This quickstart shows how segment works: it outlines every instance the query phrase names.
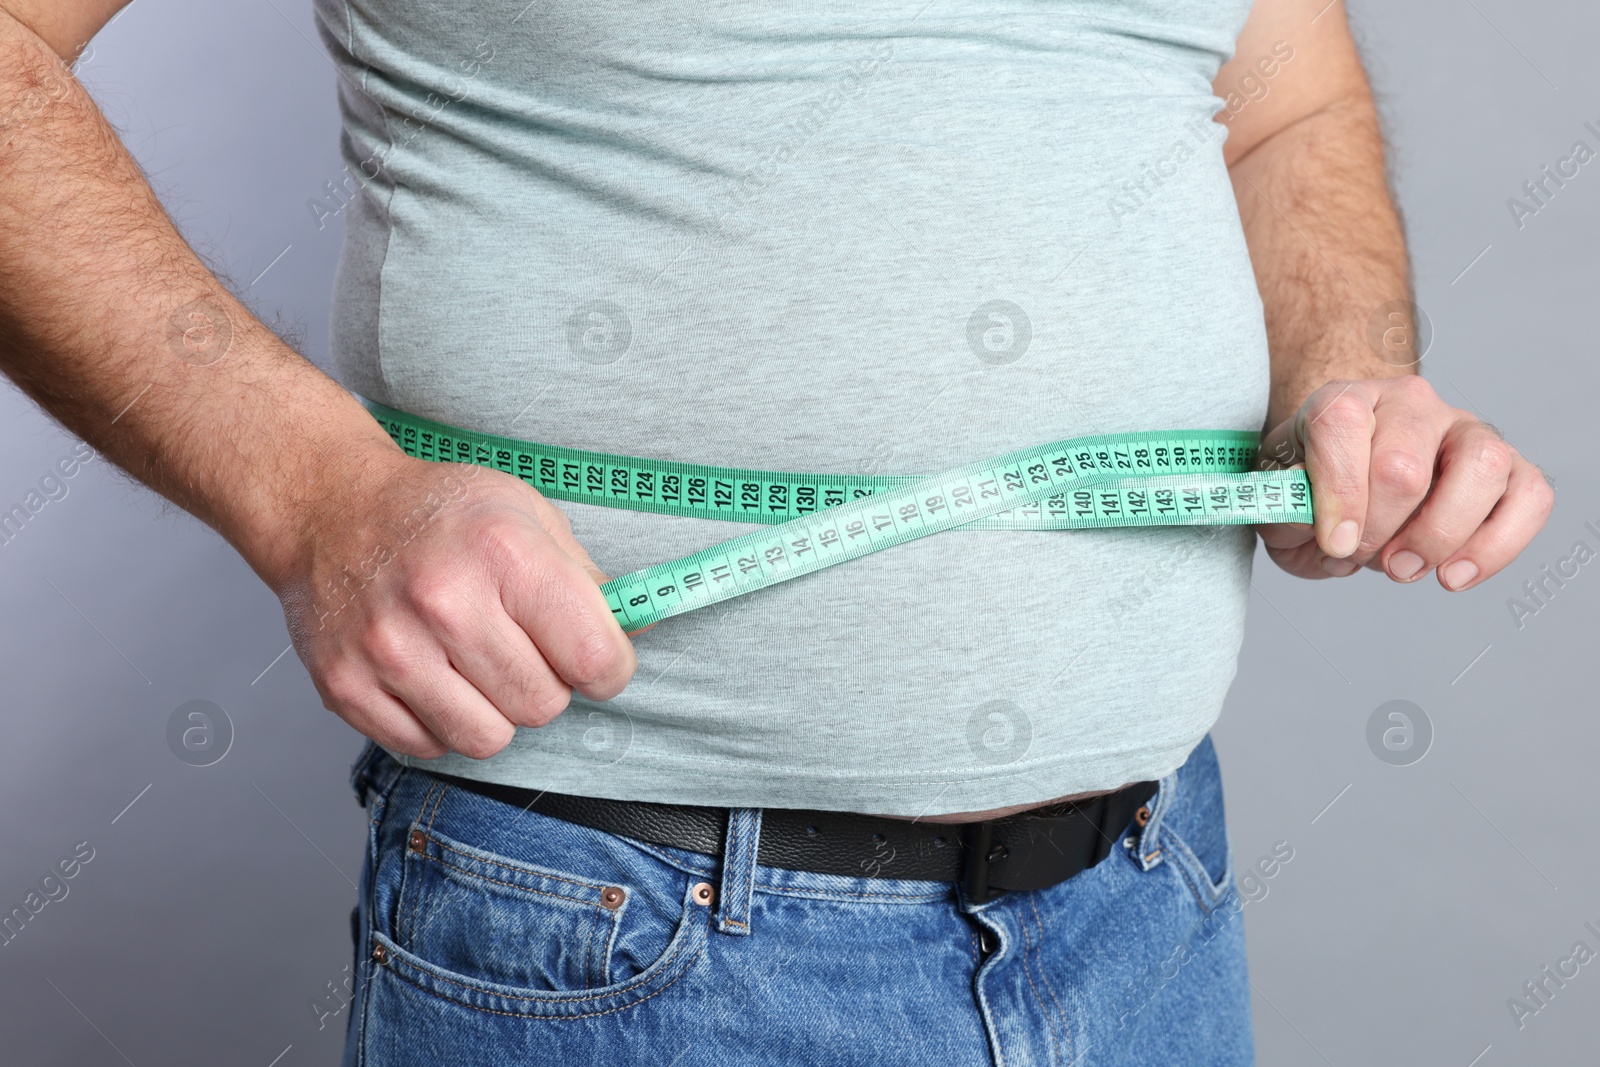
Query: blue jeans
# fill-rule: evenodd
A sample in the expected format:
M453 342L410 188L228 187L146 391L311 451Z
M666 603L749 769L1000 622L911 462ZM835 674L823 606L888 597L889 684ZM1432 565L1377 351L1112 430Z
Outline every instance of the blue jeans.
M1240 899L1233 887L1218 767L1208 738L1179 770L1161 781L1146 827L1129 826L1107 860L1054 887L971 905L955 883L823 875L756 864L761 811L735 809L722 858L653 845L550 818L445 784L369 745L351 775L371 817L356 936L358 977L344 1060L346 1067L531 1064L720 1067L724 1065L966 1065L1120 1067L1239 1065L1254 1062Z

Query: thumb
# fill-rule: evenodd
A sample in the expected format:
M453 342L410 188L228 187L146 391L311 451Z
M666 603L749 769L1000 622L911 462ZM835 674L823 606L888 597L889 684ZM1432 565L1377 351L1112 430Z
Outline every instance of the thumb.
M535 491L534 496L536 521L562 552L574 560L599 586L611 579L594 562L581 544L572 534L570 518L565 511Z
M599 586L610 580L609 576L598 567L578 540L574 537L569 529L559 528L549 531L550 535L560 549L580 565Z
M603 586L611 578L595 564L582 546L571 533L569 528L561 528L550 533L557 546L581 566L599 586ZM653 623L638 630L626 631L627 636L633 637L657 624Z
M1298 411L1276 426L1264 436L1259 446L1255 466L1261 470L1277 470L1303 463L1305 459L1295 429Z
M583 547L571 533L569 529L564 528L550 533L557 545L580 565L593 578L597 585L603 585L611 579L592 561ZM628 636L633 637L653 627L656 623L652 623L637 630L625 630Z
M610 580L609 576L596 565L580 542L573 536L570 526L570 520L562 509L554 509L561 515L561 520L545 524L548 533L559 548L582 567L600 587ZM650 629L656 622L637 630L625 632L631 637Z

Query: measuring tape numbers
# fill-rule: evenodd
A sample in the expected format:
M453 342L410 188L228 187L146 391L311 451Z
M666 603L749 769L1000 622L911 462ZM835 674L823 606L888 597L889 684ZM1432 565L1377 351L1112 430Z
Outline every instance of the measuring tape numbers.
M477 464L513 474L554 500L770 526L610 580L601 588L617 620L628 631L925 536L956 528L986 530L1062 530L1088 528L1312 522L1311 488L1304 470L1253 471L1259 434L1229 430L1151 431L1069 438L929 475L858 475L790 473L710 466L586 451L524 441L448 426L366 400L368 409L407 455L428 460Z

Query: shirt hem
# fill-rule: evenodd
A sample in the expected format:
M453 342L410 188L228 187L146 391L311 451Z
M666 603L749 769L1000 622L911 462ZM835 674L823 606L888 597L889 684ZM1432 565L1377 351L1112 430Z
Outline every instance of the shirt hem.
M627 768L624 761L610 763L534 750L515 751L509 758L480 761L452 754L432 760L418 760L390 753L407 766L495 784L613 800L725 807L805 809L867 813L912 818L973 812L1041 803L1079 793L1114 789L1133 782L1157 780L1175 771L1209 732L1210 727L1158 745L1088 754L1081 752L1016 768L999 767L932 770L894 778L755 766L747 774L723 762L710 771L682 758L654 755ZM671 778L662 777L663 764L670 767Z

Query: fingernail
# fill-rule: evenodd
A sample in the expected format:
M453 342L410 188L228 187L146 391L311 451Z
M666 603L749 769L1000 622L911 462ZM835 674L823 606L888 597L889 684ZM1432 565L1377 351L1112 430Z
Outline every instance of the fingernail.
M1330 557L1324 557L1322 561L1322 569L1328 574L1335 577L1347 577L1359 569L1359 565L1349 560Z
M1469 560L1462 559L1451 563L1442 570L1441 575L1447 588L1454 590L1460 589L1472 581L1479 573L1477 566Z
M1329 540L1329 550L1331 555L1342 558L1348 556L1355 551L1358 543L1359 533L1358 524L1353 520L1347 519L1337 524L1331 533Z
M1389 569L1392 576L1403 581L1413 578L1424 565L1423 559L1414 552L1407 550L1402 550L1391 556L1389 562Z

